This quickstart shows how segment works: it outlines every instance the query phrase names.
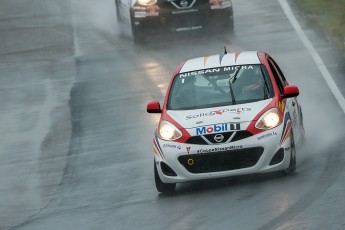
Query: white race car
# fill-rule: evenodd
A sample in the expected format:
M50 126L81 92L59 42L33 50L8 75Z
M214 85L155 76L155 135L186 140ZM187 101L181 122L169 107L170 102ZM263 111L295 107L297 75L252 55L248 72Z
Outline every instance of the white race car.
M301 107L296 98L299 94L299 88L288 83L278 65L266 52L250 52L230 53L220 54L192 59L183 63L176 69L169 86L162 108L158 101L149 102L147 106L147 113L161 113L161 118L154 136L153 144L154 150L154 168L156 187L159 192L173 192L177 182L224 177L236 175L281 171L290 174L296 170L296 145L303 142L304 136L303 120Z

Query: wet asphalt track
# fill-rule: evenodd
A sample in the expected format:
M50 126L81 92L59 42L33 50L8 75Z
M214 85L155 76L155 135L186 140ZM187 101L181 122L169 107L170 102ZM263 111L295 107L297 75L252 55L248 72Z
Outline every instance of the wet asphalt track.
M29 4L25 1L3 1L0 27L2 35L1 96L1 113L6 115L1 121L1 130L6 137L1 141L0 164L0 229L233 229L345 229L345 174L344 170L345 136L345 117L323 79L314 62L290 24L277 1L271 0L233 1L235 10L235 36L231 38L224 36L170 39L141 46L134 45L128 37L119 35L113 12L113 2L105 0L101 3L89 0L71 2L66 0L57 3L35 0ZM152 136L158 117L146 114L146 102L155 99L163 101L163 95L174 69L180 62L189 58L222 52L225 43L233 51L248 50L264 50L271 54L280 64L288 80L300 88L307 138L306 146L298 151L298 171L293 177L283 177L278 174L254 175L179 184L175 195L161 195L155 190L153 176ZM344 94L344 59L320 34L307 28L302 17L296 15L335 79L340 89Z

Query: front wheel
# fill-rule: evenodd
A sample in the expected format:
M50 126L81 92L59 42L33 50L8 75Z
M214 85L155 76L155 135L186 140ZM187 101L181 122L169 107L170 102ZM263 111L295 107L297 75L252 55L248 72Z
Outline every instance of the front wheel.
M118 0L115 0L116 13L118 25L119 24L122 22L122 19L120 15L120 11L119 4Z
M230 21L229 20L228 29L228 33L229 31L232 35L234 32L234 20L232 17Z
M134 43L140 45L144 44L146 41L146 36L142 33L137 30L139 29L136 29L132 24L132 35Z
M284 172L286 175L290 175L294 173L296 170L297 165L296 156L296 150L293 136L291 133L291 144L290 149L291 147L291 152L290 163L288 168L284 170Z
M157 169L156 162L154 162L154 170L155 184L158 191L158 192L165 193L173 193L175 191L176 183L163 183L160 178Z
M229 19L226 19L226 21L222 28L222 33L224 33L228 35L230 35L230 37L233 37L234 35L234 22L233 18Z

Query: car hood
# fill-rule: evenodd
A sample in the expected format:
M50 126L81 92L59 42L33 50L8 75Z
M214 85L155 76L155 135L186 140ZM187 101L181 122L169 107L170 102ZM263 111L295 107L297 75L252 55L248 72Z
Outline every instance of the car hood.
M184 128L187 129L203 126L226 123L238 123L249 122L253 120L259 112L267 106L273 99L268 99L266 100L251 103L227 106L208 108L203 109L187 110L168 110L167 113L178 123Z

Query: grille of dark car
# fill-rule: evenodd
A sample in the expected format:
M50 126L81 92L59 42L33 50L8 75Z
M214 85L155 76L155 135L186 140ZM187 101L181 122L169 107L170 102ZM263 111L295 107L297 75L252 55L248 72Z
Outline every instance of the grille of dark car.
M164 1L160 1L158 2L158 6L162 9L179 9L183 10L186 9L197 8L201 6L208 6L209 8L209 4L208 0L196 0L193 4L193 0L173 0L169 1L165 0ZM188 3L185 5L180 3L183 1L187 1ZM191 5L192 3L193 5L191 7Z
M185 155L178 157L179 162L190 172L196 174L201 173L205 173L226 171L247 168L254 166L258 161L263 153L264 149L263 147L255 147L251 148L236 150L226 151L220 152L206 153L189 155Z
M218 144L227 142L230 137L233 133L234 132L227 132L223 133L218 133L224 135L224 139L220 142L215 141L214 136L218 134L211 134L203 135L205 138L213 144ZM232 139L231 142L232 142L244 139L249 137L253 135L249 132L245 130L241 131L236 131L236 133ZM209 144L201 137L203 136L193 136L189 138L186 143L192 144L207 145Z

